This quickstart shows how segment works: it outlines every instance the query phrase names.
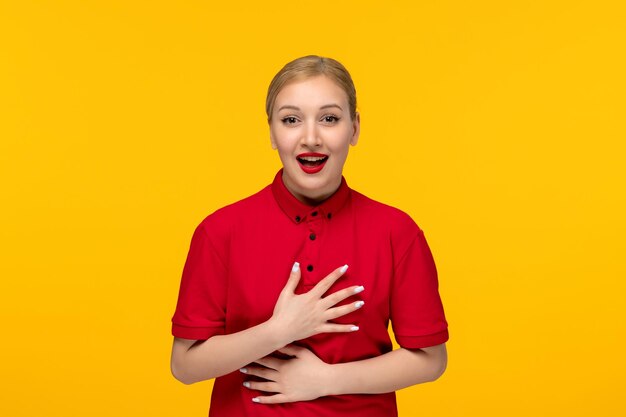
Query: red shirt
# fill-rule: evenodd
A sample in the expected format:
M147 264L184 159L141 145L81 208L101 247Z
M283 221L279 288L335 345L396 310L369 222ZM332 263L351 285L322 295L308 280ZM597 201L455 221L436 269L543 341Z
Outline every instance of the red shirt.
M447 324L438 290L437 270L423 232L406 213L373 200L349 188L343 176L339 190L318 206L309 206L296 199L283 184L281 169L272 183L254 195L215 211L201 222L194 232L182 276L177 308L172 319L172 335L185 339L204 340L214 335L235 333L269 320L276 301L287 280L294 261L300 262L302 274L296 293L306 292L337 267L348 263L349 269L326 294L354 285L363 285L365 290L339 304L362 300L366 302L362 308L339 318L333 322L360 326L356 332L318 334L295 343L311 350L324 362L334 364L371 358L393 350L387 327L390 320L397 343L404 348L420 348L441 344L448 340ZM397 416L395 392L383 394L355 394L323 397L315 400L275 405L256 404L252 397L269 394L242 387L243 381L250 378L237 370L216 379L213 389L209 417L275 416L306 417L333 416L383 417Z

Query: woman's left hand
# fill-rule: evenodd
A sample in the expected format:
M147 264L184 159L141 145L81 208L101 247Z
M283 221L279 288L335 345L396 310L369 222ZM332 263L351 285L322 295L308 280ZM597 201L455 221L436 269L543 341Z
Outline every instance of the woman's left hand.
M250 389L273 393L274 395L254 397L253 401L263 404L272 404L312 400L328 394L324 391L328 388L329 375L331 366L321 360L312 352L306 348L294 345L288 345L277 351L294 357L290 359L279 359L271 356L267 356L254 362L265 367L253 366L248 366L242 369L244 373L262 378L267 381L244 381L244 386Z

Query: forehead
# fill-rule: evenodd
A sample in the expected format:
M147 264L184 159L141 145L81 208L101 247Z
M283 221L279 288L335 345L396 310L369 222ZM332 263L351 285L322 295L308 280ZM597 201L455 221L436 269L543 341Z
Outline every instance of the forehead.
M347 107L348 97L344 90L334 81L330 78L324 75L317 75L317 76L294 80L284 85L276 97L275 106L277 110L283 105L294 105L301 108L308 107L316 108L325 105L333 103L340 105L345 110Z

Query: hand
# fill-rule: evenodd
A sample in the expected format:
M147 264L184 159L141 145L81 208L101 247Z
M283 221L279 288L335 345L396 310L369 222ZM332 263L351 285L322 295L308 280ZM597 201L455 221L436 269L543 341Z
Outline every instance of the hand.
M324 390L329 386L331 365L327 364L321 360L312 352L305 348L294 345L288 345L278 351L294 357L286 360L268 356L254 362L263 366L248 366L240 371L247 374L263 378L268 381L247 381L243 383L246 388L273 393L274 395L254 397L253 401L263 404L274 404L290 402L312 400L328 394Z
M277 301L270 322L274 324L283 337L284 345L306 338L319 333L332 332L349 332L358 330L358 327L351 324L342 324L328 323L328 320L332 320L354 311L361 307L365 302L361 301L337 307L333 306L345 299L363 290L363 286L354 286L343 289L322 298L324 294L338 278L344 274L348 267L347 265L336 269L319 282L315 287L305 294L297 295L294 292L300 279L301 273L297 261L293 267L290 276Z

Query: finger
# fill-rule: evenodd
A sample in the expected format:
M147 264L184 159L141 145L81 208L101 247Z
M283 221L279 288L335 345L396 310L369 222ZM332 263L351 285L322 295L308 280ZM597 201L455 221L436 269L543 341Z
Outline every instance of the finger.
M262 404L277 404L281 403L292 402L285 394L275 394L277 395L267 396L261 396L255 397L251 400L254 402Z
M327 296L322 299L322 305L325 310L335 305L341 301L351 296L359 293L364 290L364 286L352 286L333 293Z
M298 262L295 262L292 267L291 273L285 286L282 290L288 292L291 294L295 293L295 291L301 276L300 266Z
M249 375L257 376L270 381L274 381L278 378L278 373L276 370L260 367L252 366L248 366L240 369L240 372Z
M358 331L359 327L352 324L344 325L340 324L326 323L320 327L319 333L341 333Z
M267 392L272 392L276 393L280 391L278 384L274 382L251 381L245 381L243 384L244 387L255 390Z
M269 356L256 360L255 362L268 368L278 370L280 366L284 360Z
M305 348L295 345L288 345L278 350L279 352L292 356L299 356Z
M358 302L351 303L347 305L337 307L329 309L325 312L324 317L327 320L332 320L339 317L343 316L359 309L364 305L364 301L356 301Z
M348 265L345 265L336 269L319 282L310 292L313 295L317 297L321 297L346 271L348 269Z

